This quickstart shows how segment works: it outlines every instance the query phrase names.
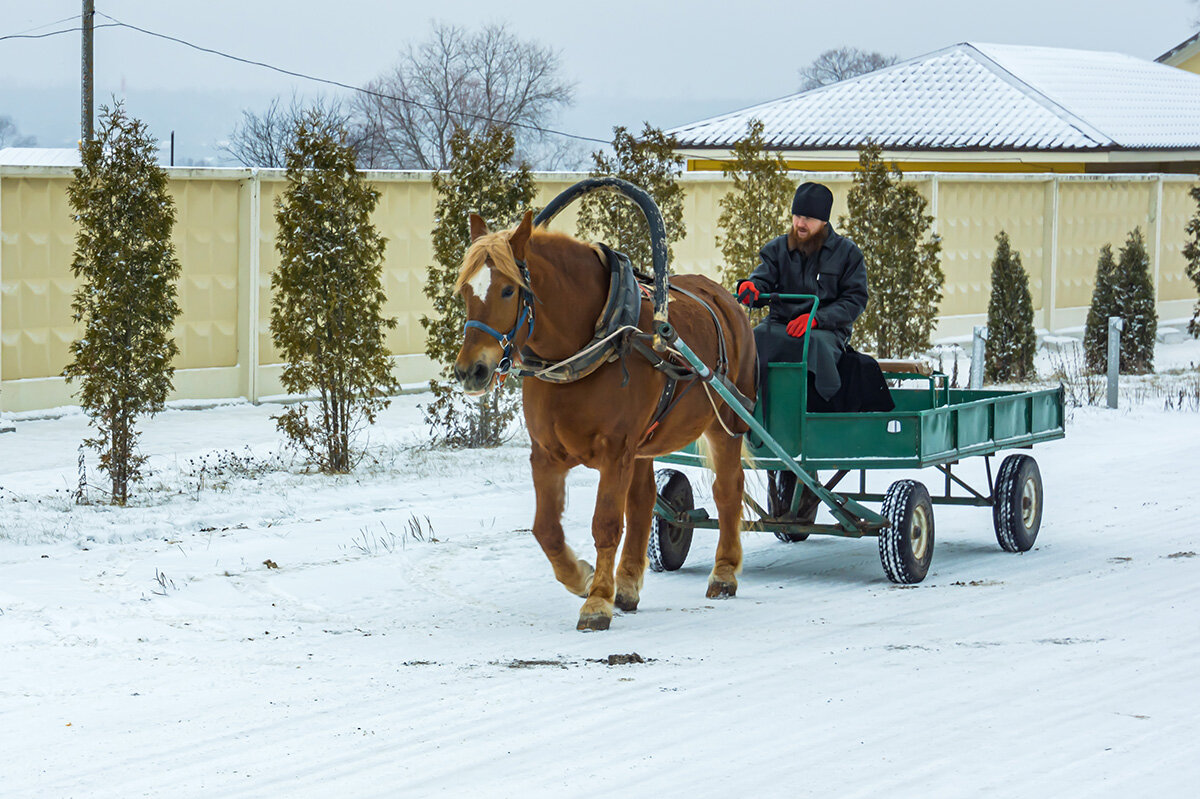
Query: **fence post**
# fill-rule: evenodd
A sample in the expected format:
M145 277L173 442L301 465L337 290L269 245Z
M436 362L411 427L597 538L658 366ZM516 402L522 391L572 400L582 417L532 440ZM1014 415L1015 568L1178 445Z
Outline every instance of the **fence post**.
M985 344L988 335L986 326L975 326L973 330L972 351L969 384L970 390L978 390L982 388L984 372Z
M1118 405L1120 343L1120 334L1124 327L1124 322L1121 317L1108 317L1107 364L1107 404L1110 409L1116 409Z

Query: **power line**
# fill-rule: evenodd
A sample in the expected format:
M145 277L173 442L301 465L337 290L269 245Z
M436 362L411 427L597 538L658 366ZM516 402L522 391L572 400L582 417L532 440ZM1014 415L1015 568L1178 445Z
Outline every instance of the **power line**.
M29 33L66 22L78 19L83 15L77 14L56 21L32 27L16 33L13 36Z
M427 104L411 99L385 94L368 89L279 67L265 62L240 57L218 50L201 46L185 40L122 22L107 14L97 11L96 13L112 22L104 27L116 26L126 28L147 35L177 43L198 51L214 55L249 65L256 66L294 77L346 89L382 99L390 100L414 106L426 110L468 117L490 123L496 122L493 118L464 111L455 111L442 107ZM611 143L606 140L595 138L520 122L506 122L510 126L606 145Z
M42 34L12 34L4 36L0 36L0 41L15 39L42 39L68 33L80 32L83 27L74 27L54 31ZM95 28L119 27L109 22L104 24L94 25Z

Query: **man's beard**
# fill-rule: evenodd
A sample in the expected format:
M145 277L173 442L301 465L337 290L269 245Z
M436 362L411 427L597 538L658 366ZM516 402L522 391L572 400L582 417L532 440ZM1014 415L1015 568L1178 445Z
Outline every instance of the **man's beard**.
M793 228L793 233L795 234L796 238L799 243L807 243L820 233L824 226L818 228L810 227L807 233L802 233L795 228Z

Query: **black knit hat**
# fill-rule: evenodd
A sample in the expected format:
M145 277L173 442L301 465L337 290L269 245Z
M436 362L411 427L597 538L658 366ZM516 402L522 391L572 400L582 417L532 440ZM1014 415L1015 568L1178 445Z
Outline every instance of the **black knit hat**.
M828 222L832 208L833 198L831 191L824 185L812 182L807 182L800 185L796 191L792 205L792 211L793 215L813 218Z

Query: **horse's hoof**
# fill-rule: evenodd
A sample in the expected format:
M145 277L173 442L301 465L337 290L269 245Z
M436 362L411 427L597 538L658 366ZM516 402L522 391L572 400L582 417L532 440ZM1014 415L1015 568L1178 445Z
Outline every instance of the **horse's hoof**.
M706 594L706 597L710 599L729 598L736 596L737 587L736 583L714 580L709 583Z
M635 596L631 597L618 592L615 597L615 606L622 611L627 612L631 612L636 611L641 597Z
M577 563L580 570L584 575L583 586L582 590L575 592L578 596L585 598L589 597L594 575L594 568L586 561L582 559L578 559Z
M577 624L577 630L582 631L603 631L609 629L611 622L611 617L607 615L598 613L581 615Z

